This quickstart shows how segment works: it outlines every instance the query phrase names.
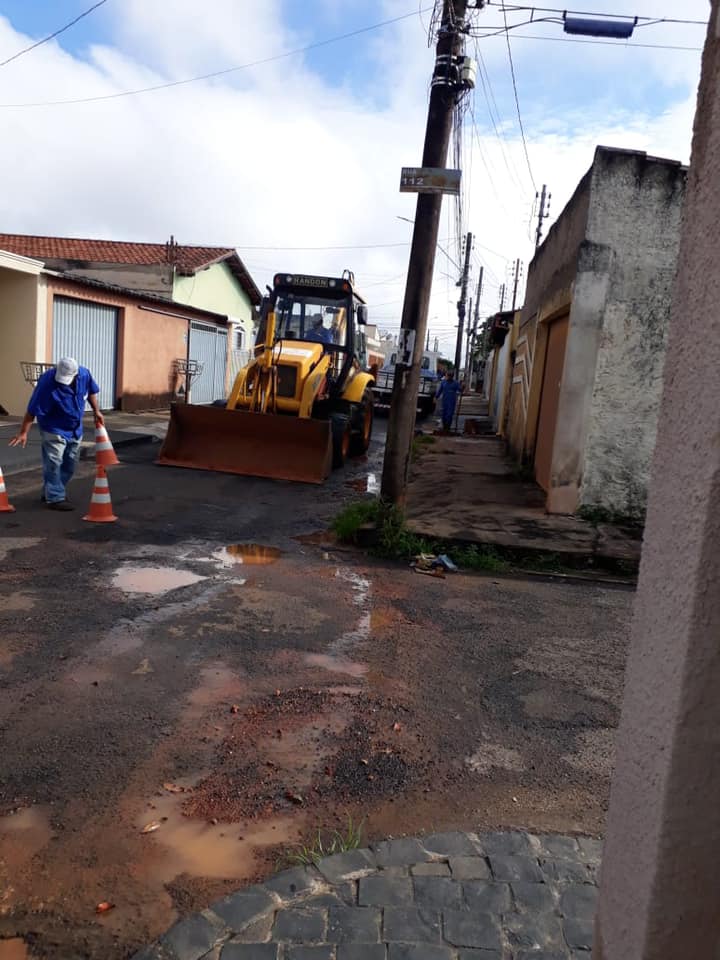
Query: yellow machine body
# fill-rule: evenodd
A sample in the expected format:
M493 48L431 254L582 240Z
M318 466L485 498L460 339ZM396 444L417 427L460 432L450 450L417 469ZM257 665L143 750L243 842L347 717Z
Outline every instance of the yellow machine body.
M333 449L342 443L342 460L352 445L348 438L339 440L334 436L332 415L318 416L318 409L349 411L348 424L354 411L359 425L359 446L367 449L372 423L372 407L366 410L374 377L362 370L357 357L328 350L322 342L278 336L278 318L271 308L264 315L254 357L237 375L225 408L176 404L172 406L168 432L157 462L161 464L304 482L321 483L327 478L338 455Z

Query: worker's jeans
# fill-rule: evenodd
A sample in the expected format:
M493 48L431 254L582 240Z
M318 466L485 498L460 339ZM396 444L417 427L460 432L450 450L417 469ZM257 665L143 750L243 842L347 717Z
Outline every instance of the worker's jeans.
M66 499L65 487L73 477L79 456L80 448L80 441L41 431L44 493L47 503L58 502Z

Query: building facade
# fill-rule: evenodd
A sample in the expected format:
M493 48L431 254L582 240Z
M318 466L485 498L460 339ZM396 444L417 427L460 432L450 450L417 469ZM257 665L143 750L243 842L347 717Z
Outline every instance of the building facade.
M229 376L228 320L225 316L99 281L62 275L44 269L42 262L0 251L0 413L15 415L25 412L32 385L23 364L51 364L64 355L72 355L91 369L101 388L99 404L103 410L116 409L131 411L164 407L185 390L186 382L178 364L193 353L203 357L205 369L193 387L193 402L208 402L226 395Z
M640 520L644 515L650 462L656 434L672 288L676 271L682 210L687 171L679 162L649 156L642 152L598 147L591 167L531 262L515 348L507 425L508 446L519 462L533 465L536 480L546 492L548 512L567 514L581 512Z
M8 234L0 234L0 385L0 406L10 413L20 412L27 398L27 385L20 362L49 363L64 355L74 355L91 367L103 385L102 408L145 409L165 405L187 387L180 365L188 360L203 368L192 387L192 402L208 402L225 397L235 371L246 362L253 342L260 293L235 250L229 248L185 246L176 243L152 244Z

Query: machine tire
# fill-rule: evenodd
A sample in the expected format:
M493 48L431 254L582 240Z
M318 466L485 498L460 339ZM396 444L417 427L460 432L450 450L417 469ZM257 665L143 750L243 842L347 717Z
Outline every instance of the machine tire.
M331 418L332 444L332 466L334 470L343 466L350 453L351 435L351 430L350 417L344 414L334 413Z
M362 399L354 411L355 428L352 433L349 451L351 457L362 456L367 452L371 441L374 418L374 396L371 388L367 388L364 392Z

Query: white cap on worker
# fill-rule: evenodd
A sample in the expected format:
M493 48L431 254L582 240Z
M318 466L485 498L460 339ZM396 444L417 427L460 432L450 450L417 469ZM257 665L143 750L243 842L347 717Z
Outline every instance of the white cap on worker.
M78 363L74 358L64 357L59 360L56 365L55 380L64 385L70 385L80 369Z

